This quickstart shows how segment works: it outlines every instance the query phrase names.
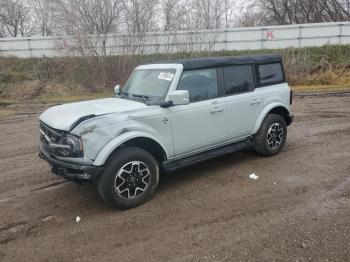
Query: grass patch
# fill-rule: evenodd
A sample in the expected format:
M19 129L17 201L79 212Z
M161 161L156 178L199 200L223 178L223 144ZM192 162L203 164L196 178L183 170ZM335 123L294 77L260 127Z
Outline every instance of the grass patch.
M1 99L0 97L0 107L5 107L15 103L15 101L6 99Z
M0 115L6 115L13 114L17 112L16 108L24 103L35 104L48 104L46 105L55 104L60 104L76 102L113 97L113 92L105 90L100 90L94 93L76 94L74 95L66 94L58 96L41 96L36 98L29 101L27 100L25 101L21 98L9 100L9 99L0 98ZM291 86L291 89L296 93L307 93L330 92L335 92L350 91L350 85L299 85L297 86ZM6 108L11 105L11 109Z
M293 48L270 50L221 51L213 52L206 51L202 52L124 56L94 57L60 57L28 58L24 59L12 57L0 57L0 98L11 101L49 103L63 103L112 96L112 90L116 83L123 85L136 65L162 60L214 56L227 56L273 54L280 54L283 58L288 82L297 92L334 91L345 89L350 85L350 45L327 45L322 47L298 48Z
M58 97L43 97L33 100L33 102L41 103L45 104L58 103L68 103L81 101L97 99L105 98L114 96L112 91L108 92L104 90L101 90L100 92L78 95L69 95Z
M291 87L294 92L299 93L316 93L321 92L319 93L326 92L337 92L350 91L350 86L348 85L337 85L339 86L333 85L326 85L322 86L316 85L310 85L304 86L300 85L302 86L295 86Z
M2 109L0 107L0 116L3 116L15 114L17 112L16 110Z

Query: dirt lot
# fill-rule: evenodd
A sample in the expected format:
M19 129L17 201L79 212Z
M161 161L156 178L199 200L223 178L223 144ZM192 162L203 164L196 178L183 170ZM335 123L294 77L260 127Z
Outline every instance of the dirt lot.
M80 186L53 176L48 165L37 157L38 132L37 115L15 115L0 118L0 261L301 261L350 261L350 97L296 98L293 106L297 121L290 127L288 141L284 150L277 157L263 158L249 151L227 156L162 177L156 196L143 206L127 211L114 211L107 208L98 196L93 185ZM260 178L255 181L248 178L253 172ZM83 219L79 224L74 220L78 215Z

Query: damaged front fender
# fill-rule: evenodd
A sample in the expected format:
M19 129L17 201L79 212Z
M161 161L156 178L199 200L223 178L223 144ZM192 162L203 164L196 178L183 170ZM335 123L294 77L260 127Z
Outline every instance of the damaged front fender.
M166 155L167 158L169 155L165 147L163 147L160 141L156 138L146 133L138 131L130 131L132 132L127 132L120 135L111 141L105 146L103 148L99 153L93 163L94 166L100 166L104 165L104 164L112 153L123 144L128 141L134 138L148 138L154 141L160 145L163 149Z
M172 142L168 138L171 133L170 125L164 124L161 116L149 117L150 118L142 117L141 119L131 114L105 114L107 115L100 116L85 120L85 121L72 130L72 133L82 138L84 149L84 154L85 158L91 160L95 166L102 166L113 152L116 149L124 143L134 138L147 138L152 140L162 147L167 157L169 157L172 152L168 152L169 148L171 149Z

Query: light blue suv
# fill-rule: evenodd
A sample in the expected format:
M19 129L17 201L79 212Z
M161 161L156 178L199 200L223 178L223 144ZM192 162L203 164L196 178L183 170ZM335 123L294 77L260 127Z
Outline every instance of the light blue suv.
M123 88L115 86L115 97L55 106L50 108L40 116L40 130L41 136L40 157L48 161L54 173L69 180L96 182L99 194L111 207L131 208L144 202L153 195L158 184L160 170L171 171L247 147L253 147L257 153L266 156L276 155L286 143L287 127L293 120L290 107L292 100L292 93L286 81L281 57L276 55L265 56L202 58L161 62L140 66L136 68Z

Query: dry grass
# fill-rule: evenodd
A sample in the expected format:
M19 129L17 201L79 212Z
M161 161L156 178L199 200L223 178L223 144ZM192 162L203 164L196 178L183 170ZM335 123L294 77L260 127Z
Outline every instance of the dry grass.
M4 116L16 114L15 113L18 111L14 110L4 109L0 108L0 116Z
M112 91L108 92L106 91L102 91L100 92L83 94L81 95L67 95L59 97L41 97L38 99L34 100L35 102L44 103L42 104L67 103L88 100L105 98L110 97L113 95Z
M42 103L46 104L71 102L112 96L112 90L115 83L123 84L135 66L153 61L182 58L209 56L248 55L277 53L282 55L289 83L296 92L323 92L348 90L350 86L350 45L337 45L311 48L295 49L295 48L276 50L224 51L208 53L192 53L162 54L135 56L119 56L102 58L94 57L35 58L25 59L0 57L0 108L8 108L7 104L18 103Z
M293 86L293 90L297 92L329 92L346 91L350 91L350 70L347 69L343 70L331 70L329 69L324 72L319 72L308 75L303 84L295 85Z
M185 58L213 56L259 55L264 54L278 54L282 55L289 82L294 85L300 85L309 84L308 81L313 81L312 84L330 84L333 78L327 74L334 72L349 71L350 67L350 45L327 45L322 47L304 48L299 49L293 48L274 50L256 50L234 51L201 52L187 53L142 55L134 56L85 57L38 58L33 58L23 59L11 57L0 57L0 96L2 96L2 90L7 84L28 81L38 81L80 86L91 91L98 91L101 89L109 88L117 83L123 84L134 67L140 64L162 60ZM318 77L311 80L309 76L316 73L324 77Z
M95 98L100 98L113 95L112 88L108 89L91 90L84 88L79 84L63 83L50 82L44 81L34 80L32 81L20 81L22 82L9 83L6 88L3 89L2 94L0 98L0 106L6 106L6 104L21 103L19 102L26 103L28 102L33 103L48 103L71 102L90 99Z
M61 104L81 101L88 100L104 98L112 96L112 91L106 91L101 90L100 92L88 93L78 95L62 94L56 97L54 96L40 96L33 99L29 101L24 101L23 98L18 98L8 99L0 98L0 117L16 114L20 112L41 112L43 108L46 108L54 104ZM297 86L291 86L292 90L296 93L306 93L333 92L350 91L350 85L301 85Z
M349 85L345 86L340 85L336 86L332 85L325 85L321 86L317 85L309 85L305 86L293 86L292 89L294 92L299 93L310 93L329 92L335 92L350 91L350 87Z

